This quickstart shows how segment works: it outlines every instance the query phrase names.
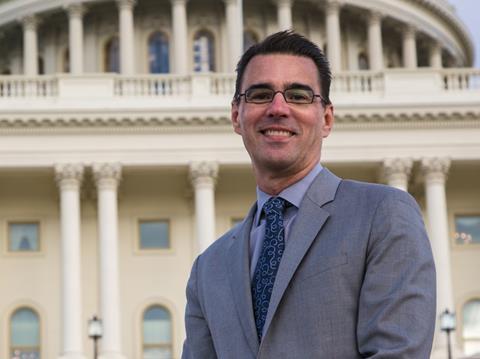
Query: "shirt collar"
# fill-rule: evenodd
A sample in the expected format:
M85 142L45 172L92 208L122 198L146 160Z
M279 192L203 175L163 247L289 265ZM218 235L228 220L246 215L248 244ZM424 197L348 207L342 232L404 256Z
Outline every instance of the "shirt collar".
M307 175L300 180L281 191L277 196L282 198L286 200L297 208L299 208L301 202L306 192L316 176L320 173L323 168L319 162ZM257 209L254 220L255 225L258 226L259 224L263 206L270 198L275 197L264 192L257 186L256 190L257 198Z

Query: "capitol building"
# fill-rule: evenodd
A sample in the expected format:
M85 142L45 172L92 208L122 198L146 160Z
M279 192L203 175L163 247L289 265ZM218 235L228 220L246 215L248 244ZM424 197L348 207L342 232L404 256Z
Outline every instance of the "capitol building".
M184 337L185 288L193 259L219 236L243 218L255 199L255 184L248 155L239 136L234 133L230 122L230 104L234 90L236 62L246 48L278 30L292 28L311 39L328 54L334 75L331 98L335 107L336 121L332 135L324 142L322 164L341 177L387 184L412 193L422 209L437 267L438 317L446 310L455 313L456 325L450 336L454 358L480 358L480 69L472 68L474 50L470 33L447 0L0 0L0 265L0 359L85 359L94 357L94 341L88 336L89 320L96 314L104 331L97 344L100 359L180 359ZM447 337L438 320L432 359L447 359Z

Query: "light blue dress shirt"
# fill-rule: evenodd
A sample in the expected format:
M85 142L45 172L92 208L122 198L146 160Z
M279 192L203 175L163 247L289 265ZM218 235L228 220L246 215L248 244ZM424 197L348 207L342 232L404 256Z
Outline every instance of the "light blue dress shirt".
M284 215L285 237L285 245L288 246L289 237L288 234L296 216L301 202L306 192L315 178L322 171L322 166L318 163L304 178L281 191L277 196L287 200L291 205L286 208ZM252 225L250 236L249 250L250 262L250 277L252 280L254 273L256 264L261 253L264 238L266 221L262 209L264 205L272 196L262 191L257 186L257 210Z

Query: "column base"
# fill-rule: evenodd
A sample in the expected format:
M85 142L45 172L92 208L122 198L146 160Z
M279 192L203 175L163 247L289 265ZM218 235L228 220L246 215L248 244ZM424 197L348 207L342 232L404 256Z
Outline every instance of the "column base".
M65 353L60 356L59 359L87 359L86 355L82 353L74 352L70 353Z
M98 357L98 359L127 359L127 357L120 353L116 352L102 352Z

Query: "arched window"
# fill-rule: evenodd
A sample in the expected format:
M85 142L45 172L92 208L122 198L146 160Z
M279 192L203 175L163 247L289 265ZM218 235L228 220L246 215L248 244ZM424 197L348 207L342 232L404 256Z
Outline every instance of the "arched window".
M108 40L106 44L104 49L105 67L106 72L120 72L119 55L119 41L117 35Z
M63 51L62 60L62 69L64 73L69 73L70 71L70 56L69 49L67 48Z
M202 72L215 71L215 51L214 40L213 36L209 31L205 30L201 30L196 33L194 39L194 72Z
M11 317L10 324L10 359L21 359L25 358L32 359L40 359L40 328L38 314L30 308L21 308L16 310Z
M44 60L42 56L39 56L38 59L38 74L42 75L45 74L45 69Z
M464 351L466 355L480 354L480 299L473 299L466 303L463 308L463 331L464 347Z
M369 64L367 55L363 52L360 52L358 55L358 66L359 70L368 70L369 68Z
M245 51L253 45L257 43L258 43L258 37L253 31L249 30L245 30L243 36L243 50Z
M153 305L146 309L143 316L143 359L169 359L173 358L172 337L172 324L170 312L164 307L157 305Z
M149 38L148 44L149 52L149 67L150 73L169 73L169 43L167 38L165 34L161 32L154 32Z

